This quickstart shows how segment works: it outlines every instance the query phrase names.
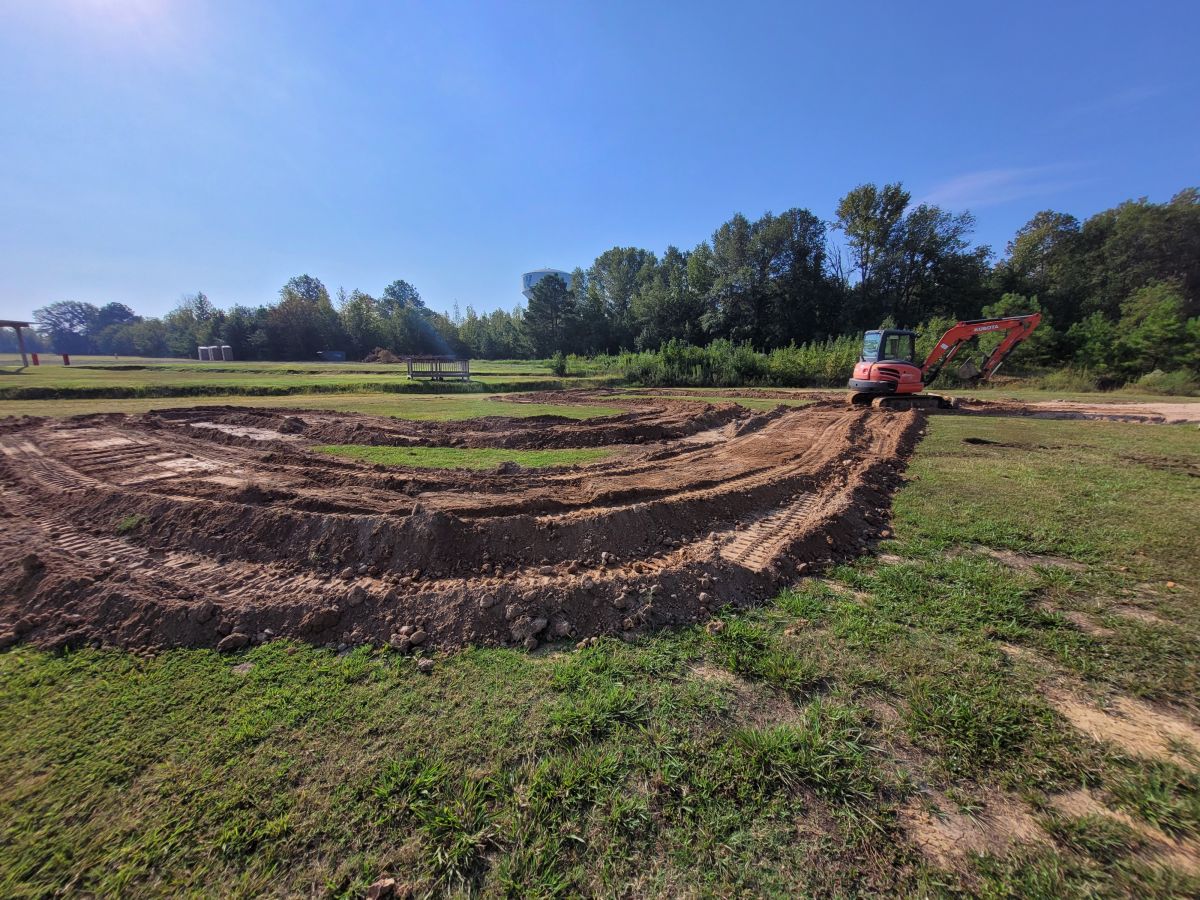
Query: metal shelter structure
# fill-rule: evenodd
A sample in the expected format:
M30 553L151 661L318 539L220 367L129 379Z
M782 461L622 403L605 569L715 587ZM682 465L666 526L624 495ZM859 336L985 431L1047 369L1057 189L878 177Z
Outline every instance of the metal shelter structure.
M24 341L23 330L32 327L33 323L27 321L9 320L0 320L0 328L12 328L16 331L18 345L23 367L28 367L28 356Z

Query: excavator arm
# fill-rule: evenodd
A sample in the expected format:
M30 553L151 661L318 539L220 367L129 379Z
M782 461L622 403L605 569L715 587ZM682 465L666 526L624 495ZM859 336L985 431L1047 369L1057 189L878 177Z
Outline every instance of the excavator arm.
M945 332L921 366L921 381L926 385L932 383L946 364L952 361L969 341L983 334L1006 331L1002 340L973 371L967 373L965 377L981 380L989 379L1013 350L1022 342L1027 339L1043 318L1039 312L1034 314L959 322Z

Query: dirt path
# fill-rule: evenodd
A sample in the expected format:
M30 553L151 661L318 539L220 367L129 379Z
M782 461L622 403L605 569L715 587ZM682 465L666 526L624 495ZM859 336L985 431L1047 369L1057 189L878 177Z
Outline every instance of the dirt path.
M632 404L628 413L580 422L553 417L420 423L328 412L195 408L135 416L97 415L59 421L28 419L0 422L0 645L20 639L48 647L99 643L130 647L235 646L285 635L321 643L387 642L445 647L573 639L704 619L724 602L753 603L801 572L862 552L885 524L890 493L923 425L919 415L849 408L835 403L757 413L732 405L665 400ZM613 446L615 453L602 463L561 469L475 472L385 468L310 452L313 443L527 447Z
M1008 400L984 400L959 398L955 407L958 411L989 415L1016 416L1053 419L1118 421L1151 424L1177 424L1200 423L1200 403L1175 402L1133 403L1087 403L1075 401L1055 400L1024 402Z

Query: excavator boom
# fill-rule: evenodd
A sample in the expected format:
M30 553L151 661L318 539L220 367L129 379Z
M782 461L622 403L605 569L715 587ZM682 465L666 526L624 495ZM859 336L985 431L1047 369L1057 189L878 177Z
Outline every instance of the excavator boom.
M986 380L991 377L1011 352L1030 335L1040 322L1042 317L1040 313L1026 315L964 321L957 323L945 332L921 366L922 382L927 385L933 381L947 363L951 362L967 342L983 334L1002 331L1006 333L1000 343L983 361L973 376L974 380Z

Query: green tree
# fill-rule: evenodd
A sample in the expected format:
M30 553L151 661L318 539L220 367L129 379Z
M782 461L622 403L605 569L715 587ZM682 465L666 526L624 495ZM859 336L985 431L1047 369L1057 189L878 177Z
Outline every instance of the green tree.
M267 315L267 327L270 340L270 353L273 358L297 360L315 359L319 351L343 349L345 337L327 289L319 280L307 274L291 278L280 290L280 301Z
M173 357L195 358L198 346L207 346L219 342L219 333L224 321L224 314L214 306L203 292L182 296L178 306L166 315L163 320L167 333L168 346Z
M611 352L633 348L636 325L633 312L634 299L651 275L657 262L654 254L647 250L631 247L613 247L598 256L586 273L587 298L584 304L591 327L596 327L597 318L602 315L607 331L599 347Z
M538 281L532 289L524 321L526 330L535 353L540 357L550 357L556 352L571 352L574 348L569 344L574 335L577 322L577 311L574 297L563 280L556 276L547 276Z
M74 301L59 301L35 310L33 314L39 333L44 336L56 353L88 353L92 348L91 336L100 311L93 304Z
M835 227L845 234L853 267L857 273L857 305L869 323L892 311L888 306L888 282L898 240L900 226L911 196L899 182L879 187L873 184L860 185L850 191L840 200L835 213Z
M347 295L340 291L338 310L342 329L346 335L348 343L347 349L356 358L361 358L386 341L382 318L377 308L377 300L358 289Z
M1117 349L1127 374L1136 375L1157 369L1168 370L1196 365L1196 344L1189 340L1189 324L1185 315L1185 304L1177 284L1157 282L1148 285L1135 292L1122 304Z
M1117 325L1100 312L1095 312L1086 318L1071 325L1066 334L1066 343L1071 349L1071 359L1073 363L1103 376L1113 375L1119 367L1117 348L1118 340Z

